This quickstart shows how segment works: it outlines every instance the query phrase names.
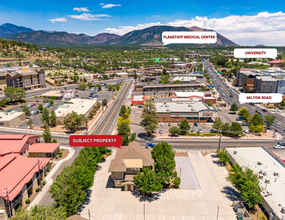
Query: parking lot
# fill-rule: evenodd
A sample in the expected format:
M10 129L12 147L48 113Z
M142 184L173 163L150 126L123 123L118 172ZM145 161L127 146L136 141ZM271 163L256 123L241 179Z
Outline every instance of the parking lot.
M35 101L26 103L27 105L29 104L33 104L35 105L30 108L29 107L30 112L34 111L38 111L38 108L39 104L43 104L44 106L44 103L42 103L43 98L35 98L31 99L29 98L30 101ZM102 101L103 99L107 99L108 103L110 101L112 97L112 92L108 91L101 91L96 94L99 96L96 101ZM40 127L43 125L40 119L41 115L41 113L36 114L38 115L33 115L29 116L32 118L35 127ZM67 101L65 100L58 100L54 99L54 105L48 108L51 113L52 110L56 110L59 105L60 105ZM74 94L79 96L77 97L79 98L85 98L89 96L90 92L91 91L78 91ZM19 105L11 107L5 110L15 110L19 112L23 112L22 108L21 108L25 103ZM20 125L23 126L28 126L26 122ZM116 93L114 92L113 92L114 95ZM38 103L37 101L38 99Z
M233 220L237 218L231 206L232 202L229 198L235 198L227 193L227 189L231 189L231 187L225 178L227 174L226 168L219 165L210 154L204 157L197 151L193 151L189 152L189 158L194 169L188 172L194 172L200 188L188 189L168 189L150 198L143 198L137 192L123 191L119 188L113 188L112 180L108 171L111 160L114 158L116 151L102 163L100 163L101 168L100 171L96 172L93 186L90 189L90 196L82 203L84 204L79 214L87 219L90 213L91 219L114 220L167 220L213 220L217 215L217 209L219 209L218 216L219 220ZM182 162L182 170L188 170Z

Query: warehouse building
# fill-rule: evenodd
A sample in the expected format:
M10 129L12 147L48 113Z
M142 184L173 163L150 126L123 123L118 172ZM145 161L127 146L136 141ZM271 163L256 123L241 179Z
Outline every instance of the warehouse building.
M202 101L194 101L190 102L158 102L156 103L156 107L158 119L159 122L172 122L174 123L181 122L185 119L189 122L206 122L211 119L214 120L217 118L218 110L214 107L209 106L207 105Z

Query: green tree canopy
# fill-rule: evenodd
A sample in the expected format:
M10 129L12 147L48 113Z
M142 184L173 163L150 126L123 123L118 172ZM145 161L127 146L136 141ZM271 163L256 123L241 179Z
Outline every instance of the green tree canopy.
M249 126L253 126L251 125L255 126L259 125L263 125L263 119L261 115L257 113L255 113L252 117L251 122L250 120Z
M87 88L87 84L83 82L79 83L78 86L79 90L85 90Z
M41 118L40 118L43 123L46 122L48 125L50 123L49 119L50 121L50 117L49 114L50 114L48 109L46 106L43 110L43 112L41 116Z
M185 119L180 123L179 130L180 128L180 133L183 134L185 134L189 131L190 127L190 126L187 120Z
M145 102L141 117L142 119L141 123L140 121L140 126L144 127L146 132L149 136L153 134L158 127L158 122L156 108L153 100L149 99Z
M238 107L236 103L233 103L229 110L230 111L234 112L238 111Z
M41 104L39 104L38 109L40 111L44 110L43 109L43 105Z
M144 196L151 196L153 192L160 192L163 187L158 178L156 172L155 172L152 170L144 168L143 171L144 172L138 172L133 178L134 182L140 193Z
M177 126L172 126L174 127L169 128L169 133L173 135L175 135L179 134L180 130Z
M44 121L44 125L43 138L46 144L47 143L51 143L52 139L52 138L51 134L50 129L46 121Z
M264 123L266 124L267 128L269 128L274 122L275 124L276 116L274 115L264 115L265 119Z
M46 206L40 205L36 205L33 207L28 211L27 209L23 209L21 208L16 211L14 216L10 219L13 220L40 220L38 219L47 220L65 220L67 216L67 214L64 208L65 207L59 207L57 208L51 205Z
M71 131L69 132L75 132L77 129L78 125L77 121L74 117L72 113L68 113L64 118L64 124L66 129L69 130Z
M50 125L54 127L56 124L57 116L56 118L55 110L52 110L51 113L49 120L50 118Z
M24 111L26 115L29 116L31 115L29 107L28 108L27 104L24 104L22 107L23 113Z
M152 157L155 162L154 165L154 169L158 176L162 184L167 184L170 182L170 178L175 167L175 160L174 158L175 154L173 150L171 145L170 145L166 142L162 141L161 143L155 145L152 150L151 153Z

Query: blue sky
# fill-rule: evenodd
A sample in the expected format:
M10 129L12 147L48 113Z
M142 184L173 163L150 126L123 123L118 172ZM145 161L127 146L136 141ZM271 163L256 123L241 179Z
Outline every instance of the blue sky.
M79 1L72 0L66 1L57 0L43 1L37 1L33 0L25 1L13 0L13 1L0 1L0 24L9 23L32 28L38 30L65 31L71 33L83 33L92 36L104 32L115 33L121 35L133 30L140 29L155 25L192 26L194 25L215 30L236 43L243 45L254 45L258 44L273 45L285 45L285 7L280 4L272 4L272 1L259 1L255 0L239 1L223 1L197 0L191 1L187 0L173 1L156 1L150 0L138 1L118 0L109 2L85 0Z

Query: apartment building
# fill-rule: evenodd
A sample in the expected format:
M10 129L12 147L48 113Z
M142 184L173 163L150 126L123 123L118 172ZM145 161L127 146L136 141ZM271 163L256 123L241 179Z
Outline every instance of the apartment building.
M255 90L255 77L260 75L258 74L260 73L256 73L251 71L240 71L239 75L238 73L237 82L239 86L240 86L248 92L254 92Z
M276 93L277 89L278 81L270 76L256 76L255 81L255 88L254 92L259 93Z
M278 79L277 87L277 91L275 92L280 93L282 93L280 94L285 95L285 77Z
M0 90L4 90L7 86L11 86L11 87L28 89L41 88L46 86L45 78L45 74L43 69L35 68L36 69L31 68L23 67L21 68L5 68L0 70Z

